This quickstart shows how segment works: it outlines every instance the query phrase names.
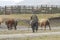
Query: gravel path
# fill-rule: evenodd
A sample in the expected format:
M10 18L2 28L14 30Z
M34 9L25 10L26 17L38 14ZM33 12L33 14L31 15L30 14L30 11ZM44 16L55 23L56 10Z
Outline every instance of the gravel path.
M45 33L31 33L19 34L12 34L4 35L0 35L0 39L7 38L15 38L26 37L31 37L40 36L51 35L60 35L60 32L47 32Z

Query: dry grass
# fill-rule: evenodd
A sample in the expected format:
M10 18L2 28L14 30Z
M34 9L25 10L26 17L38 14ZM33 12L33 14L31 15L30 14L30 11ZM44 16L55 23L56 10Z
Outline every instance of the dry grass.
M30 19L30 18L32 14L12 14L10 15L0 15L0 17L5 18L13 18L24 19ZM60 15L60 14L35 14L37 15L39 19L44 18L48 18L55 17L59 17Z

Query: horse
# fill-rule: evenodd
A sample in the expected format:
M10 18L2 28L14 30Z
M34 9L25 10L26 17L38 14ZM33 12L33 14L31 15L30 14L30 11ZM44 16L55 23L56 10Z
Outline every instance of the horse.
M37 14L36 16L35 14L31 16L30 21L31 27L33 32L35 32L35 29L37 33L38 27L38 19Z
M31 19L30 23L33 33L34 33L36 29L36 33L38 29L38 22L36 22L34 23Z
M16 31L17 28L16 27L18 22L16 21L18 20L11 19L7 19L5 22L5 23L7 26L8 30L12 29L12 27L14 27Z
M41 19L40 21L40 18L38 23L40 27L41 25L41 29L43 27L45 27L45 31L46 30L46 26L50 27L49 28L50 31L51 29L49 19Z

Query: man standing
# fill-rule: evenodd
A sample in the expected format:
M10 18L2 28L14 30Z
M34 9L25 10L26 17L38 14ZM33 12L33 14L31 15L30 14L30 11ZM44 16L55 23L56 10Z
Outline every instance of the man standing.
M31 27L33 32L35 32L35 29L37 33L38 27L38 19L37 15L33 14L31 17Z

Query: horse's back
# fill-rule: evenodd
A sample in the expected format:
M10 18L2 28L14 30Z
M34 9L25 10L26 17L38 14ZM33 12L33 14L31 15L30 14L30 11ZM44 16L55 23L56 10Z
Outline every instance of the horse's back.
M14 21L15 20L11 18L7 18L5 21L6 24L12 24Z
M47 19L40 19L39 21L39 25L49 25L49 20Z

